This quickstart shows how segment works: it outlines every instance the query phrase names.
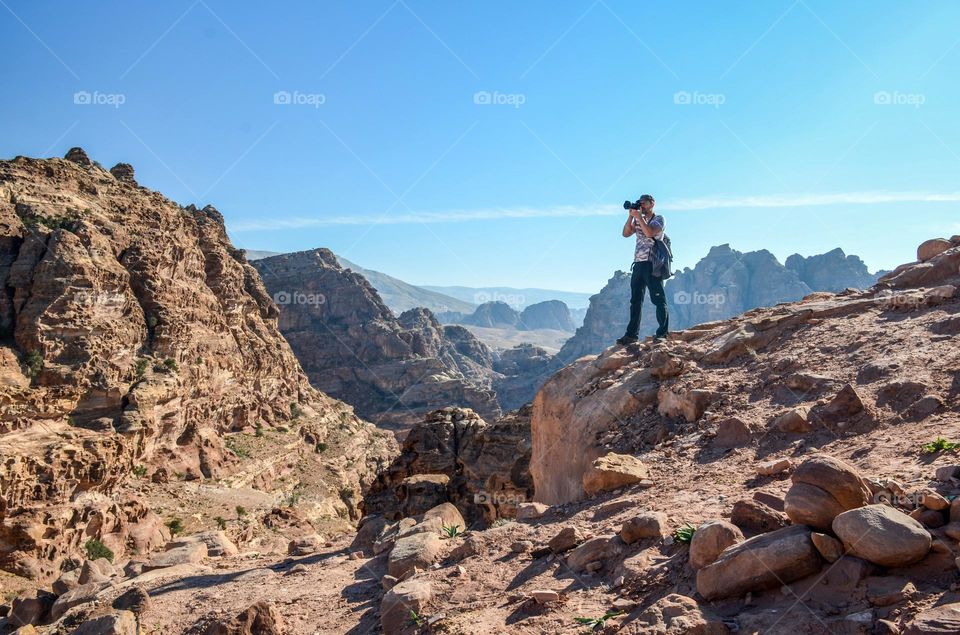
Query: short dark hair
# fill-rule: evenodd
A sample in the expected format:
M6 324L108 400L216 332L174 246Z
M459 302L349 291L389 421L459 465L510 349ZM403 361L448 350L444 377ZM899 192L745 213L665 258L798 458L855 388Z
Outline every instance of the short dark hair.
M642 194L638 200L639 201L647 201L655 202L655 198L652 195L648 194Z

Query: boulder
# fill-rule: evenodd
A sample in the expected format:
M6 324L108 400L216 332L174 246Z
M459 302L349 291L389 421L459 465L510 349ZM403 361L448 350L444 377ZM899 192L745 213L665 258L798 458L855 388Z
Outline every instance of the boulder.
M806 433L811 431L813 427L809 421L809 409L805 408L794 408L781 413L771 421L770 428L780 432L800 434Z
M19 627L42 623L49 612L56 599L54 595L41 591L30 594L19 596L13 599L7 619L10 625Z
M779 458L757 464L756 469L757 474L761 476L774 476L786 472L792 467L792 461L788 458Z
M219 620L212 623L203 631L203 635L285 635L286 631L284 622L279 612L271 602L259 601L229 620Z
M100 568L87 559L81 566L78 581L80 585L91 583L103 583L109 580L109 576L101 572Z
M93 601L101 589L101 585L97 583L90 583L85 585L81 585L73 589L62 595L55 601L50 610L50 615L53 620L57 620L65 614L70 608Z
M436 533L417 533L397 540L388 558L388 574L400 579L414 568L426 569L439 559L442 548L442 541Z
M627 544L631 544L643 538L661 538L667 533L667 517L664 513L648 511L640 514L626 521L623 525L619 535L623 542Z
M930 534L919 522L898 510L882 504L875 504L843 512L835 518L832 525L833 531L843 543L848 553L878 565L886 567L896 567L909 565L922 559L930 550L932 538Z
M866 505L870 499L870 490L854 467L836 458L823 454L817 454L800 464L791 476L792 484L785 497L785 512L794 524L805 524L820 530L829 530L836 515L850 509Z
M148 593L145 588L139 585L135 585L120 595L113 601L111 605L114 609L130 611L136 615L140 615L148 610L152 607L152 602Z
M648 478L648 469L640 460L633 456L613 453L595 459L583 476L583 489L588 496L592 496L602 492L616 489L629 485L635 484Z
M731 417L720 422L717 428L717 432L713 439L713 445L719 448L732 448L745 446L750 444L752 439L752 434L748 425L740 419L735 417Z
M584 541L584 537L578 528L573 526L568 526L564 528L548 542L548 546L551 551L555 553L561 553L569 550L575 547Z
M411 579L399 583L392 587L383 597L380 607L381 628L384 635L396 635L404 632L405 626L409 623L411 612L420 615L432 597L432 588L429 582L424 580Z
M643 610L636 619L628 622L617 632L623 635L645 635L653 633L668 635L727 635L730 631L720 618L711 614L692 598L672 592Z
M131 611L116 611L87 620L74 630L70 631L70 635L138 635L138 626L136 617Z
M830 563L834 563L842 556L844 552L842 543L834 537L818 532L813 532L811 538L818 551L825 560Z
M822 561L811 539L811 531L805 526L791 526L755 537L730 547L724 551L716 561L698 571L696 580L697 590L705 598L711 601L723 598L738 596L748 592L778 587L820 571Z
M866 579L867 597L870 603L875 606L882 607L898 604L912 598L917 592L915 585L908 580L894 576L873 576Z
M325 538L318 534L310 534L292 539L288 544L287 551L288 555L293 556L304 556L316 553L324 547L325 542Z
M918 246L917 253L917 257L918 261L923 262L930 260L939 255L953 246L950 241L942 238L936 238L925 241Z
M62 573L52 584L52 590L57 596L62 595L68 591L80 585L79 581L80 569L78 568Z
M678 385L662 386L658 393L658 413L665 417L682 417L689 422L697 421L716 398L717 394L709 390L697 389L686 389Z
M854 387L850 384L846 384L834 397L831 401L816 411L817 416L828 422L837 422L842 421L863 411L865 407L862 398Z
M537 519L543 516L549 508L549 506L545 504L537 502L526 502L517 505L517 513L516 518L518 521L527 520L532 520Z
M612 535L608 536L599 536L588 540L573 550L567 557L567 565L575 572L585 571L591 563L598 562L602 563L619 555L622 549L622 543L617 536Z
M950 501L936 491L924 491L921 500L922 505L928 509L939 511L950 509Z
M152 570L186 564L193 564L199 562L207 556L207 547L205 543L201 542L192 542L182 546L176 547L152 557L148 562L143 565L143 572Z
M166 550L198 543L206 544L207 550L208 557L228 557L237 555L239 551L237 547L227 536L224 531L208 531L180 538L167 543Z
M757 500L751 499L745 499L735 502L731 514L731 522L742 530L752 533L763 533L786 527L790 522L785 514L774 509Z
M467 530L467 524L457 507L448 502L434 507L423 514L423 521L428 521L432 519L436 519L440 521L441 527L457 527L462 531Z
M732 523L721 520L705 522L697 529L690 543L689 557L691 566L697 570L715 562L722 552L731 546L744 540L744 536L740 529Z
M936 606L922 611L907 624L904 635L954 635L960 632L960 602Z

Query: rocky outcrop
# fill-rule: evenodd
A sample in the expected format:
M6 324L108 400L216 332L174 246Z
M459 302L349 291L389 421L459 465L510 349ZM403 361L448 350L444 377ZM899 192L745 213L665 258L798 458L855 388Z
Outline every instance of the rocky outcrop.
M520 314L509 305L501 301L491 301L482 304L475 310L473 314L463 317L459 323L482 327L505 328L520 328Z
M531 344L520 344L513 348L497 352L492 366L497 375L494 380L494 389L502 408L507 411L517 409L530 402L542 384L554 363L553 356L542 348Z
M785 262L785 268L797 274L795 275L812 290L838 292L848 288L867 289L877 281L878 276L869 272L866 265L858 256L845 254L842 249L838 248L824 254L806 257L796 254L789 256Z
M533 498L532 482L529 472L530 446L529 407L513 412L491 423L486 422L470 409L447 408L427 414L425 420L412 428L404 441L402 451L365 498L365 509L368 514L383 514L393 520L414 515L445 502L452 502L471 523L480 520L490 523L500 518L516 518L517 505Z
M587 356L561 369L544 384L534 401L531 420L532 450L530 466L538 501L554 505L584 498L583 480L595 459L611 452L636 456L685 429L716 436L723 422L735 417L753 422L740 428L743 434L773 421L766 434L859 434L874 428L881 422L938 416L946 402L938 396L955 390L955 383L938 364L938 379L932 379L930 366L904 354L893 361L884 343L902 337L915 341L927 332L915 325L929 323L930 332L942 331L957 300L956 288L960 281L960 237L953 246L925 262L908 264L881 278L872 290L808 294L800 301L746 312L730 320L704 323L661 340L625 347L612 346L596 357ZM855 501L843 488L859 482L837 465L832 477L801 466L787 499L787 513L796 521L827 530L834 516L868 501L864 485L857 485ZM885 387L892 380L927 378L919 389L897 392L898 400L891 400ZM928 359L949 355L942 340L932 341ZM920 409L924 393L936 398L936 408ZM793 412L803 425L785 425L784 412ZM750 272L747 263L730 265L731 272ZM907 321L891 319L907 311L914 317ZM747 276L743 282L748 290L758 276ZM605 299L594 297L592 306L599 306ZM752 260L770 262L763 253ZM880 384L876 379L895 374ZM745 291L745 297L763 299Z
M352 452L356 463L330 472L333 491L364 485L375 462L387 460L392 443L355 418L347 407L312 389L277 325L278 314L257 273L231 245L220 213L213 207L180 206L134 182L132 168L119 166L109 173L75 147L64 160L18 158L0 163L0 303L2 400L0 422L0 567L25 575L41 578L55 573L62 561L92 537L115 549L115 554L152 545L163 525L137 501L124 499L123 488L135 465L148 474L158 467L189 480L226 476L239 458L224 447L223 434L256 425L267 428L289 423L299 412L300 422L320 442ZM353 431L351 439L334 427L342 424ZM347 517L355 512L337 500Z
M550 300L526 306L519 316L518 328L522 330L552 329L573 332L575 329L570 311L566 304L558 300Z
M354 406L360 415L382 426L403 431L438 405L467 406L491 419L501 414L492 386L492 358L488 349L461 327L440 325L429 310L416 307L396 317L381 300L376 290L361 275L342 268L333 253L325 248L265 258L253 263L280 309L279 325L315 387Z
M799 300L814 291L841 291L847 288L865 289L876 281L876 276L869 273L861 260L855 256L847 256L839 249L820 255L806 258L796 255L789 257L786 268L767 250L742 253L727 245L715 246L695 266L678 272L666 284L666 295L670 311L671 329L678 330L712 321L728 319L751 309ZM558 365L567 364L585 355L595 354L607 347L624 333L628 317L630 290L630 274L618 270L598 294L592 297L583 324L557 355ZM652 334L657 326L653 309L647 301L641 321L641 334Z

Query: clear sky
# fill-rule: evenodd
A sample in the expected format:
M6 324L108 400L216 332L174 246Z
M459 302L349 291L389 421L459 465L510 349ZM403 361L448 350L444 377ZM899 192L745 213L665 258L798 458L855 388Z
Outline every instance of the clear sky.
M420 284L533 287L596 292L616 269L629 267L631 243L619 237L623 200L648 191L656 196L681 266L692 266L714 244L729 243L740 251L767 248L783 260L792 253L817 254L838 246L863 257L872 270L910 261L924 238L960 233L960 31L960 2L773 0L749 2L528 1L440 2L392 0L255 3L223 0L111 1L0 0L0 62L5 92L0 104L0 156L59 156L76 144L107 167L122 160L134 164L139 182L182 203L213 204L224 214L233 241L241 248L290 251L326 246L359 264Z

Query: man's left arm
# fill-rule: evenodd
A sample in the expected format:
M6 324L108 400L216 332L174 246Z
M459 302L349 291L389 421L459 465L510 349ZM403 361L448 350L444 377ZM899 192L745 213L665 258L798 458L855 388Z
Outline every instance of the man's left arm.
M663 218L655 215L649 223L641 217L637 228L648 238L653 238L663 231Z

